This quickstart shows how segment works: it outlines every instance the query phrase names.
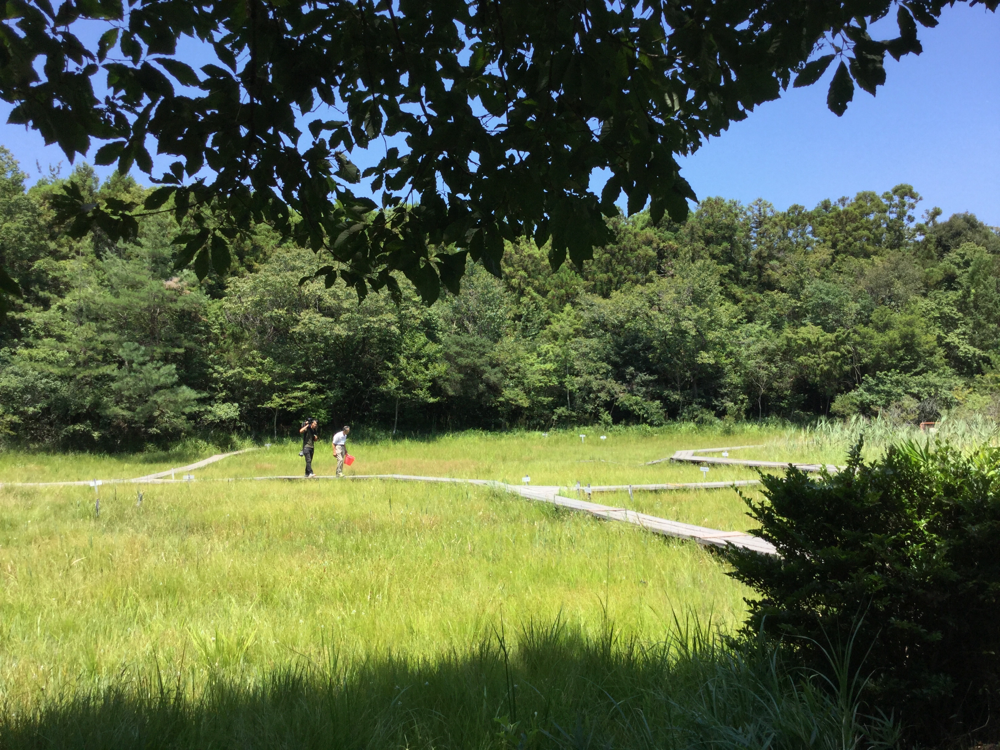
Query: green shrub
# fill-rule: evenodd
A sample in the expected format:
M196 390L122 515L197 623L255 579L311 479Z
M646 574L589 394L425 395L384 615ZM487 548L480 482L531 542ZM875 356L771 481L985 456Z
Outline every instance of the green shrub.
M863 462L860 442L852 449L846 471L816 479L792 468L782 477L763 475L764 501L745 499L763 537L777 546L780 558L733 550L725 554L734 567L732 576L753 588L759 596L751 601L746 630L783 638L809 667L823 669L823 648L837 647L855 637L853 651L871 675L866 694L873 705L900 716L914 741L935 742L984 729L998 733L989 712L998 696L1000 632L1000 448L982 448L968 454L941 443L926 447L912 442L889 448L881 460Z

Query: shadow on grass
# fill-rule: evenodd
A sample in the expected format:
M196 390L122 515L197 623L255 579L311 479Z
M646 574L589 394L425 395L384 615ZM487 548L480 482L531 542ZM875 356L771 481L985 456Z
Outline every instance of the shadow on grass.
M188 748L193 747L288 748L650 748L707 746L718 747L854 747L856 742L875 746L892 743L894 727L883 722L864 727L856 699L824 692L819 679L784 668L779 652L765 644L728 645L698 629L683 629L671 641L652 645L618 637L611 628L601 639L589 640L559 624L543 628L528 626L512 639L497 631L470 651L422 661L394 655L344 664L331 652L324 663L306 662L265 674L248 675L231 666L215 669L196 687L191 678L135 677L87 694L59 694L26 713L8 705L0 721L0 747L10 750L22 748Z

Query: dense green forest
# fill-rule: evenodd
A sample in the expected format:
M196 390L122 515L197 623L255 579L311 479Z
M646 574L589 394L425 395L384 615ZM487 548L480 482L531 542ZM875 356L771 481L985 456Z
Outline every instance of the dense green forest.
M98 230L77 241L56 223L53 202L70 179L96 204L141 200L147 189L117 175L101 185L89 166L78 166L67 179L54 174L32 186L9 153L0 148L0 261L25 291L0 326L0 441L80 448L128 448L213 431L282 434L308 412L327 423L348 421L403 431L556 426L598 422L661 424L669 420L809 419L821 416L880 415L900 421L932 420L947 412L1000 412L1000 233L966 213L943 219L936 209L917 217L919 194L910 186L779 211L761 199L749 205L719 198L705 199L685 223L652 222L647 213L610 221L614 240L583 265L550 270L547 250L526 239L507 247L501 280L474 266L462 281L462 291L427 305L403 282L398 300L383 292L359 301L355 290L309 278L323 262L310 251L282 244L266 225L235 248L232 272L225 278L175 271L180 227L169 210L142 218L137 243L113 243Z

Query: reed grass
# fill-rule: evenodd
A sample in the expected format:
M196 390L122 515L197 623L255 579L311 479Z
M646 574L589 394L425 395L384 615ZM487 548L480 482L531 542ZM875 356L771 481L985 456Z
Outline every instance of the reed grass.
M857 700L785 665L775 647L721 640L743 618L745 589L729 578L715 555L689 542L665 540L628 525L597 521L485 487L381 481L254 482L249 477L301 473L296 441L286 441L207 466L188 484L0 489L0 747L520 747L844 747L892 741L892 723L864 720ZM843 461L837 449L853 433L822 427L806 434L775 426L694 430L682 426L667 430L584 430L560 433L470 434L391 440L357 431L355 473L467 477L564 486L746 479L757 473L737 467L714 467L706 478L695 465L645 464L681 449L766 443L806 460ZM0 480L128 478L204 458L216 448L192 443L169 454L120 457L10 453L0 456ZM594 494L594 501L715 528L746 529L744 506L733 490ZM320 456L316 470L329 474L333 458Z
M28 710L9 710L0 717L0 745L11 750L57 747L63 749L231 747L250 748L631 748L820 748L826 750L895 747L899 728L882 717L866 716L859 694L864 678L850 672L834 681L790 667L774 644L727 642L709 628L678 621L663 640L647 643L618 631L608 620L594 637L558 618L547 625L532 621L512 632L501 623L469 647L428 658L398 652L346 660L333 648L324 649L320 659L304 659L264 671L221 669L194 688L188 674L123 675L113 685L51 696Z
M397 651L427 658L474 642L501 617L514 624L560 617L586 635L595 633L608 616L630 632L655 639L677 606L729 626L743 615L743 593L709 553L690 543L667 541L626 525L601 522L487 489L463 486L348 482L262 484L198 483L145 487L140 507L136 488L102 489L100 516L95 514L96 494L90 487L0 490L0 572L3 576L0 697L21 705L84 685L111 685L121 673L194 670L200 680L230 664L263 670L304 657L317 660L327 648L350 660Z

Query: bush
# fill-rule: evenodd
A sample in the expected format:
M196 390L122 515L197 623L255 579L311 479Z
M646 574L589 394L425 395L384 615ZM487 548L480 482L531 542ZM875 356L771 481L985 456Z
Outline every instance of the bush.
M853 651L871 674L866 696L871 703L902 718L913 741L936 742L983 729L998 734L990 721L991 703L997 698L1000 639L1000 561L996 551L1000 533L1000 448L983 448L964 454L946 444L922 445L912 442L889 448L881 460L863 463L860 442L852 449L846 471L814 479L791 467L784 477L763 476L765 501L745 500L760 528L757 533L777 547L780 558L733 550L725 554L734 567L732 576L756 590L745 630L784 638L808 667L823 669L823 647L843 645L855 637Z

